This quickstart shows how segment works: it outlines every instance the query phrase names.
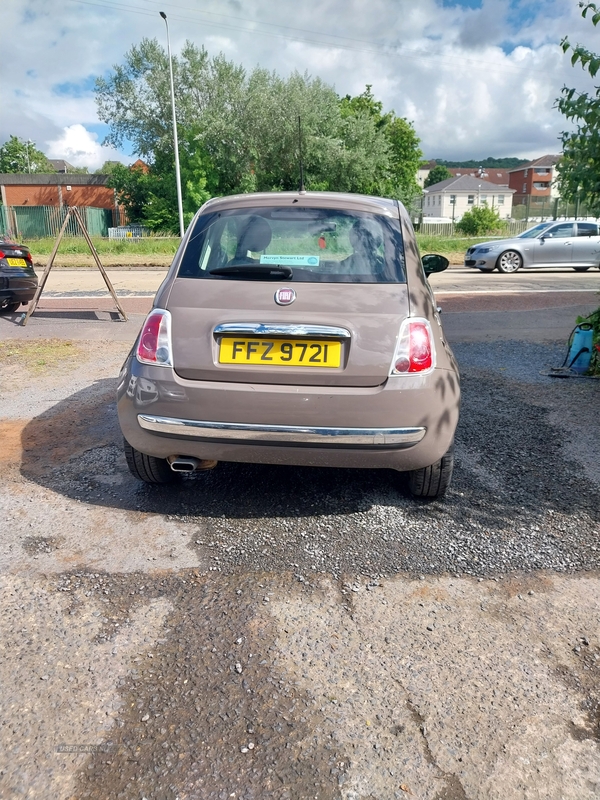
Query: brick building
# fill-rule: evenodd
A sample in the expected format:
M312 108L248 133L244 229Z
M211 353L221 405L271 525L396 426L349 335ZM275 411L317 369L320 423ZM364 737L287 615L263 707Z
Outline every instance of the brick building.
M556 174L556 165L560 157L559 155L546 155L509 171L509 186L515 190L514 199L514 205L524 205L529 204L533 205L548 204L553 200L558 197L558 193L553 184Z
M115 190L107 186L108 175L98 175L58 173L50 174L16 174L0 174L0 191L3 206L70 206L104 208L113 210L118 209L118 205Z

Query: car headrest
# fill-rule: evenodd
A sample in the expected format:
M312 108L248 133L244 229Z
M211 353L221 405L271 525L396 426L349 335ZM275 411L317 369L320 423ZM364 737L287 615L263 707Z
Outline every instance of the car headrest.
M271 241L272 235L272 231L267 221L263 218L259 216L254 215L247 217L240 230L237 248L236 255L241 256L245 256L247 251L258 252L265 250Z
M383 243L383 236L381 226L376 220L359 218L355 221L349 233L349 239L352 246L355 250L360 249L374 252Z

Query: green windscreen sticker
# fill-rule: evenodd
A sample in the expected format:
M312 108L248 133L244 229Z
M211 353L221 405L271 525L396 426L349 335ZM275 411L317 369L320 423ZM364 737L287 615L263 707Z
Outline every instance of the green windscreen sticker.
M289 255L261 255L260 260L260 264L269 265L292 266L318 266L320 261L319 256Z

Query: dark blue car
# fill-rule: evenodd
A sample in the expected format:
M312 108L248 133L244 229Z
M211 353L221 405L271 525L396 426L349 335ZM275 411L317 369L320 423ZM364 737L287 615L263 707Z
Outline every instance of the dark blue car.
M32 258L28 247L16 243L7 238L0 238L0 313L14 313L22 304L26 304L34 298L38 285L38 279L33 267Z

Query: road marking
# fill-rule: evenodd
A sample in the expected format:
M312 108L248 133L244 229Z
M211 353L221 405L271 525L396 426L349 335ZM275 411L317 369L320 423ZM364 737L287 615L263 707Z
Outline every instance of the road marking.
M444 295L471 294L496 295L517 294L561 293L596 293L600 291L600 284L598 288L588 289L540 288L527 288L498 290L478 289L469 287L453 289L436 289L432 287L436 296Z
M62 292L64 293L45 292L42 296L44 300L84 299L112 299L108 292L100 292L97 294L82 294L75 292ZM116 291L117 296L125 299L130 298L154 298L157 292L122 292Z

